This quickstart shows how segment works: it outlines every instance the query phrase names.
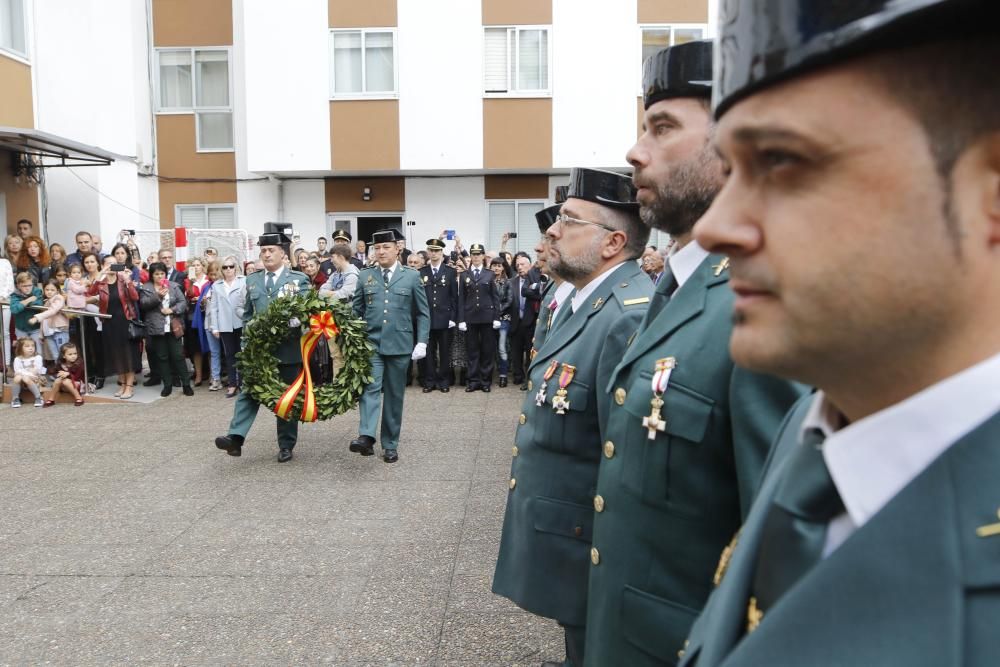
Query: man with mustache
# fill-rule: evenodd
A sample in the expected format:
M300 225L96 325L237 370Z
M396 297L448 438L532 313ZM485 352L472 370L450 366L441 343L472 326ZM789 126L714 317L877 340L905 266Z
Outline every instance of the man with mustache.
M759 493L706 610L694 627L683 664L703 667L740 665L795 666L831 665L984 666L997 664L1000 605L1000 312L994 306L1000 298L1000 95L994 79L1000 59L1000 4L973 0L894 0L824 4L805 0L742 0L723 4L719 24L723 58L715 76L716 142L730 176L711 209L695 228L697 242L731 257L735 322L730 349L739 365L808 382L820 390L790 413L769 460Z
M644 132L626 156L632 166L644 223L667 232L676 241L644 319L600 398L610 416L602 433L603 448L596 493L586 643L587 665L672 665L695 618L709 596L718 555L739 527L750 505L767 452L784 414L803 391L792 383L736 368L728 352L733 295L729 289L726 256L707 252L692 239L692 227L711 204L723 181L720 164L709 142L712 126L708 103L711 91L712 43L703 41L684 44L658 52L646 64L644 75Z

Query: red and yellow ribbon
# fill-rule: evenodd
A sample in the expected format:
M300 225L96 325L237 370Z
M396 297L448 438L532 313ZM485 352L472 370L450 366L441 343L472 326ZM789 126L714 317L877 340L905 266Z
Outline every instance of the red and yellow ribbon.
M311 316L309 320L309 331L301 337L300 345L303 367L300 373L279 399L273 411L277 416L287 420L294 406L295 401L300 391L304 389L305 393L303 405L299 420L303 422L312 422L317 420L317 409L309 366L309 357L321 338L331 339L338 334L339 330L331 312L325 311L315 315Z

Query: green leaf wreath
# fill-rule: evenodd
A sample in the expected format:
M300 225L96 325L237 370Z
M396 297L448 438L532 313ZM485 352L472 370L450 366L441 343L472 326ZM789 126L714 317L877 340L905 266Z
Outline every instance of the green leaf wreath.
M243 329L243 349L237 356L243 387L255 400L273 410L289 385L281 379L278 370L279 360L274 352L292 334L297 342L309 326L309 318L325 311L331 311L340 333L329 342L339 345L344 363L332 382L314 387L318 420L325 420L348 411L357 405L366 385L371 382L371 354L374 348L369 342L365 323L354 315L351 306L338 300L329 301L311 290L273 299L267 309L248 322ZM305 392L299 392L288 420L299 420ZM294 318L302 323L300 328L290 329L289 322Z

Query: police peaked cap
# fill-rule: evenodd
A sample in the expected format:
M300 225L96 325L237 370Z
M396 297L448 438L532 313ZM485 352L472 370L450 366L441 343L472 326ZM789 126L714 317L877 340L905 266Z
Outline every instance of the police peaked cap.
M338 230L333 234L332 239L335 240L345 240L349 242L352 241L352 236L348 231L344 230Z
M435 238L426 240L426 247L429 249L445 249L445 243L441 239Z
M572 168L570 176L569 188L567 198L575 198L593 202L602 205L637 213L639 206L636 197L637 193L631 177L615 172L585 168Z
M719 17L719 35L716 43L713 105L716 118L721 117L735 102L762 89L795 76L866 53L901 48L954 38L965 39L980 34L997 34L1000 3L995 0L722 0Z
M644 106L647 110L652 104L664 99L682 97L710 98L712 94L712 75L713 43L710 39L684 43L658 51L644 62L642 83L644 99Z

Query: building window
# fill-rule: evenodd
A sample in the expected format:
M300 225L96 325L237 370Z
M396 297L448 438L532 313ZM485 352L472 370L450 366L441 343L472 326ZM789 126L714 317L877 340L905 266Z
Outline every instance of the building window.
M179 227L201 229L237 229L236 218L236 204L209 204L207 205L176 205L175 210L175 226Z
M23 0L0 0L0 49L8 50L23 56L28 55L25 41L25 26Z
M486 27L485 32L484 57L484 93L489 94L547 94L550 90L549 72L550 67L549 29L545 27Z
M395 31L383 29L364 30L331 30L329 39L330 59L330 98L391 96L396 94Z
M540 235L535 214L547 206L544 200L487 200L488 232L487 250L499 250L503 233L517 232L517 237L508 241L506 249L512 253L524 251L534 258L534 249L540 239Z
M197 151L233 151L233 118L231 96L231 78L229 48L212 48L208 49L166 49L157 51L158 65L158 112L193 112L196 118Z
M647 59L662 49L684 43L703 39L707 31L707 26L702 24L683 24L679 25L651 25L641 26L641 55L640 70Z

